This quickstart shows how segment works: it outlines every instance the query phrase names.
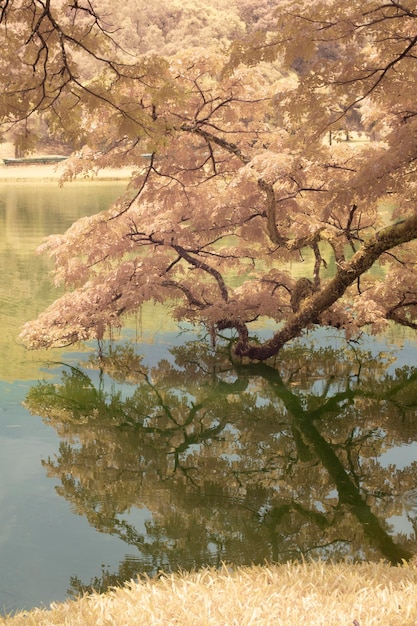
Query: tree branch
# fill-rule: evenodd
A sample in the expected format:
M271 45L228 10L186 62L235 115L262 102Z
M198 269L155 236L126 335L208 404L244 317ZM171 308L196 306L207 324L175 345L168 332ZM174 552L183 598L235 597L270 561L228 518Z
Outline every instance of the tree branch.
M198 123L194 124L183 124L180 129L183 131L192 133L202 137L207 141L215 144L219 146L228 152L236 156L242 163L246 164L250 162L251 158L243 153L237 145L213 134L208 131L203 129Z
M219 271L213 268L200 259L194 257L180 245L172 243L171 246L181 257L189 263L196 268L204 271L214 277L217 283L223 300L227 303L229 299L228 292L226 285L222 276Z
M347 262L340 263L335 276L319 290L301 303L298 312L291 316L282 328L268 341L261 345L257 345L242 341L237 344L235 351L237 355L259 360L265 360L278 353L285 343L300 335L303 329L311 324L344 294L347 288L351 285L364 273L369 270L382 254L398 245L411 241L417 237L417 214L401 222L383 229L365 243L359 251Z

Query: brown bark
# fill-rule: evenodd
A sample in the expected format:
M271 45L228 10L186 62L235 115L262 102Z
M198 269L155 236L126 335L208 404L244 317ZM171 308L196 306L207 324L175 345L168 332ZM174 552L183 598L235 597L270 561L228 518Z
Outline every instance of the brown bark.
M370 269L383 253L399 245L417 238L417 214L399 223L395 224L383 229L365 243L362 247L349 261L340 263L335 276L320 289L301 303L298 311L289 317L284 326L268 341L261 345L243 341L240 339L235 348L235 354L254 360L265 360L277 354L286 343L296 337L344 294L347 288L351 285L363 274Z

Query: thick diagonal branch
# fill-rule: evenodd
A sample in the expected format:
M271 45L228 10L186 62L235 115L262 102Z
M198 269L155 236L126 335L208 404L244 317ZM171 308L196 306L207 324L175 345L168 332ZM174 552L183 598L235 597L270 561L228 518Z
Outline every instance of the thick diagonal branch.
M268 341L261 345L239 341L235 350L237 355L259 360L265 360L277 354L286 343L300 335L303 330L311 324L325 311L343 296L347 288L351 285L363 274L370 269L382 254L402 244L417 238L417 214L401 222L383 229L365 243L361 249L349 261L340 264L334 277L319 290L302 302L298 311L289 317L284 326Z

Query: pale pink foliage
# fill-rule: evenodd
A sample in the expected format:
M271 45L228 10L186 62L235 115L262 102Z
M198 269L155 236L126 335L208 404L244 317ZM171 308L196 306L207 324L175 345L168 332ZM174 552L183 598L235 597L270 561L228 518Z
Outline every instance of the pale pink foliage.
M32 348L103 336L106 330L121 323L121 315L137 311L145 301L172 302L174 317L204 323L213 332L233 327L239 336L238 355L265 359L312 324L334 325L352 336L368 325L380 331L389 319L417 329L416 251L417 223L416 199L417 111L415 107L415 82L417 75L414 3L330 0L316 4L303 2L263 3L257 14L245 1L240 15L251 15L251 39L236 41L229 52L200 48L182 50L172 57L148 56L131 65L104 64L104 71L71 95L71 107L63 98L54 103L54 111L63 121L76 111L77 131L87 145L68 162L66 180L109 166L129 165L136 169L125 196L101 214L77 221L64 235L50 237L41 249L56 260L56 281L75 290L54 302L36 321L26 324L21 338ZM277 333L262 349L248 341L247 326L261 315L277 323ZM300 281L293 276L293 263L307 256L311 259ZM377 272L370 271L376 262L382 263ZM256 21L269 27L257 30ZM357 141L342 141L356 134Z

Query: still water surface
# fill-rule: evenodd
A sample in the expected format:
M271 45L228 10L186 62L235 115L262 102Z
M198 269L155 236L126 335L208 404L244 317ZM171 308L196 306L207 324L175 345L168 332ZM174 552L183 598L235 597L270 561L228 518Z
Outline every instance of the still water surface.
M141 319L134 320L124 336L140 342L124 342L105 348L99 360L90 349L77 353L26 353L16 340L19 327L54 299L56 293L48 282L49 262L33 253L45 234L62 231L78 217L100 210L123 189L123 183L84 183L60 189L53 184L37 185L0 185L0 325L0 612L50 604L93 584L100 588L138 574L228 562L245 563L306 558L385 559L394 563L415 553L417 516L417 353L415 341L392 335L396 347L392 350L383 339L348 345L333 331L316 333L285 351L278 369L271 364L249 366L230 362L227 342L214 353L210 345L187 328L178 329L169 324L163 309L145 309Z

